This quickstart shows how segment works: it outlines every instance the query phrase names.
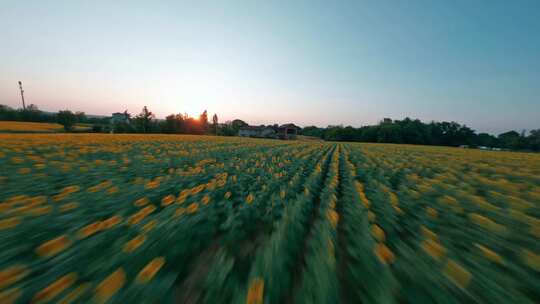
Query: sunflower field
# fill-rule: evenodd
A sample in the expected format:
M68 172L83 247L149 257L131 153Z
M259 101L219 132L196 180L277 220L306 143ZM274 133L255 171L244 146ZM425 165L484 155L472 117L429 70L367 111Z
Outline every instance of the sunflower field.
M0 303L474 303L538 303L540 296L540 155L531 153L497 152L452 148L401 145L288 141L202 136L79 134L0 134Z

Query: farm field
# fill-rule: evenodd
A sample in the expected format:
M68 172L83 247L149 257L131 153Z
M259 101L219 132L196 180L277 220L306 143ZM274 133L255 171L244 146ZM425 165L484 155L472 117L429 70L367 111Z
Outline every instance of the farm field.
M203 136L76 134L0 134L0 303L386 303L536 303L540 297L540 154L493 152L452 148L382 144L334 143L315 141L283 141Z
M0 121L0 133L49 133L64 132L63 126L57 123L28 122L16 121ZM74 131L87 131L91 130L91 125L87 124L75 124Z
M24 132L45 133L59 132L63 129L62 125L55 123L47 123L31 122L9 121L0 121L0 132Z

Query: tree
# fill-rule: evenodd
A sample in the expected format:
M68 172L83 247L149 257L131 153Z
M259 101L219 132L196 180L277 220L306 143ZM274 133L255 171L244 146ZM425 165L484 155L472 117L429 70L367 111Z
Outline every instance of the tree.
M182 114L171 114L166 117L165 121L161 123L161 132L166 133L184 133L185 122L184 117Z
M218 118L217 114L214 114L212 118L212 126L213 132L216 136L218 133Z
M38 112L40 111L37 105L33 104L29 104L31 105L26 106L26 111L31 112Z
M377 138L377 142L386 143L403 143L402 137L401 130L398 124L390 123L383 123L380 127Z
M536 151L540 151L540 129L535 129L537 130L532 130L531 129L530 134L527 138L528 144L530 149Z
M223 136L233 136L237 135L237 131L234 130L232 126L232 122L227 120L223 126L219 128L219 134Z
M17 112L12 108L6 105L0 105L0 120L16 120L17 116Z
M406 118L402 120L393 120L389 118L385 118L376 125L364 126L359 128L338 126L329 126L326 128L318 128L314 126L305 127L302 131L302 135L315 136L328 140L341 141L353 141L374 142L435 145L454 146L466 145L473 146L499 147L517 150L531 150L535 151L540 149L540 130L534 130L527 136L525 130L520 134L514 131L507 132L502 134L497 138L492 135L485 133L476 134L474 130L464 125L454 122L436 122L424 123L417 119Z
M497 138L487 133L479 133L476 137L475 141L476 145L480 146L489 147L496 147L497 145Z
M498 135L498 139L500 144L503 148L511 149L515 149L519 147L518 146L520 141L520 134L517 132L512 130Z
M85 113L81 111L77 111L75 114L77 121L78 122L80 123L88 121L87 120L87 118Z
M308 126L304 128L303 128L301 132L301 135L317 137L323 138L324 136L324 130L323 128L319 128L315 126Z
M161 132L166 133L176 133L176 123L175 114L171 114L167 116L166 115L165 121L161 128Z
M27 106L26 107L26 108L19 111L19 115L21 120L25 121L29 121L36 122L44 121L42 112L39 109L36 104L31 104Z
M65 111L59 111L57 115L57 122L62 125L66 131L68 131L72 130L73 126L76 122L76 116L72 112L68 110L63 110Z
M248 126L248 124L242 120L238 119L236 119L232 121L231 125L232 127L235 131L237 133L240 128Z
M123 113L126 118L127 121L130 121L131 119L131 114L129 113L127 109L123 112Z
M401 121L395 121L400 126L401 130L401 138L403 142L411 144L425 144L428 136L427 132L427 128L419 119L412 120L407 117Z
M152 131L152 126L154 118L155 120L155 115L150 111L148 110L147 106L144 106L140 114L137 115L134 120L136 127L137 132L147 133L148 132Z
M127 121L114 121L112 125L112 131L115 133L132 133L136 131L132 125Z
M341 131L343 128L343 126L328 126L324 134L325 137L323 138L326 140L335 140L337 141L342 140L340 135Z
M201 126L200 119L198 120L188 116L186 113L184 116L184 132L187 134L201 134L202 130Z
M201 131L203 134L207 133L209 128L208 121L208 117L207 110L203 110L205 111L199 116L199 120Z

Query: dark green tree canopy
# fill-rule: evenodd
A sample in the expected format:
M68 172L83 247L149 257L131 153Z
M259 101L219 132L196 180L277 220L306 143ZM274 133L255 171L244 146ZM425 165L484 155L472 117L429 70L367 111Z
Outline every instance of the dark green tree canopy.
M77 117L75 114L68 110L62 110L64 111L59 111L57 115L57 120L59 124L63 125L64 129L68 131L72 130L73 127L77 121Z
M329 126L325 128L320 128L313 126L305 127L301 132L302 135L313 136L332 141L350 141L411 144L458 146L464 145L474 147L486 147L519 150L523 150L540 151L540 130L532 130L528 136L523 131L522 134L515 131L509 131L501 134L497 137L486 133L477 134L473 129L455 122L436 122L424 123L417 119L406 118L402 120L393 120L389 118L385 118L376 125L366 126L358 128L338 126Z

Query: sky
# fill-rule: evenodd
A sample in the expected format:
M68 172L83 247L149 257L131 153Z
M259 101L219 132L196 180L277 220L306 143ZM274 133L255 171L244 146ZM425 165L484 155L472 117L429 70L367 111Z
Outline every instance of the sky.
M221 122L239 118L252 124L295 123L302 126L350 125L357 126L373 124L384 118L401 119L408 116L426 121L457 121L482 132L498 133L509 130L540 128L540 1L457 0L395 1L162 1L26 1L0 0L0 104L21 107L17 81L23 81L26 101L50 112L65 109L103 115L125 110L137 114L145 104L160 118L175 112L196 116L206 109L210 115L217 113Z

